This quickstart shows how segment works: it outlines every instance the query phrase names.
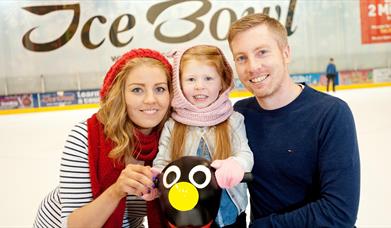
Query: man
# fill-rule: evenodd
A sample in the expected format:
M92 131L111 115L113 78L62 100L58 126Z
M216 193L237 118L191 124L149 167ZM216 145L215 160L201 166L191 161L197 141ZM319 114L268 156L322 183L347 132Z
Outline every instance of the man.
M249 144L254 154L253 182L249 187L251 199L252 227L353 227L356 220L359 201L360 179L360 161L354 122L351 111L345 102L337 98L317 91L304 84L295 84L289 76L288 65L291 59L291 53L288 45L286 29L276 20L260 13L244 17L232 24L228 36L229 45L232 52L237 72L242 83L255 96L236 102L235 109L244 115Z
M336 67L334 63L334 59L332 58L330 58L329 63L327 66L326 72L327 82L326 89L328 93L329 89L329 85L331 81L332 84L332 88L334 93L335 91L335 82L337 74L337 72Z

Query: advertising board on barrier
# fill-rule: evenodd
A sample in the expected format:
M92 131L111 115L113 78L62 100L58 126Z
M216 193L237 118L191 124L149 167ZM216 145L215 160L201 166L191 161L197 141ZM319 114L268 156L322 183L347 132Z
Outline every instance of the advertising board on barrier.
M37 96L36 94L22 94L20 95L12 95L0 96L0 110L14 109L29 108L38 107Z
M339 72L339 84L342 85L362 84L369 84L373 83L373 77L372 70L370 69L366 70L347 71L343 71Z
M238 91L242 91L246 90L246 89L242 83L241 82L239 78L234 78L234 89Z
M77 98L78 104L95 104L99 103L99 94L100 90L98 89L94 89L96 90L89 90L77 91Z
M39 107L43 107L60 106L77 104L78 102L77 95L76 91L66 91L62 92L63 91L59 92L39 93Z
M374 83L391 82L391 68L383 68L381 69L374 69L373 72L373 81Z
M316 86L320 85L320 74L318 73L309 73L307 74L294 74L290 75L294 82L298 83L302 83L303 82L309 85L313 85Z

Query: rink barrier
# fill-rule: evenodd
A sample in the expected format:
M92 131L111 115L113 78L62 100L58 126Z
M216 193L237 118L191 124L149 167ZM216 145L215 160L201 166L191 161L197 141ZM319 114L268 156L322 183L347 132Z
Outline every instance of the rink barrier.
M15 114L22 113L41 112L50 111L67 110L89 108L97 108L99 101L99 89L89 89L91 90L73 91L61 91L55 92L37 93L19 94L4 96L0 96L0 114Z
M79 104L75 105L60 106L54 107L56 106L50 107L46 107L26 108L14 109L4 110L0 110L0 115L20 114L29 113L38 113L43 112L58 111L62 111L86 109L96 108L97 109L99 108L99 104Z
M71 110L96 108L97 110L99 107L99 89L94 90L74 91L64 91L44 93L35 93L0 96L0 115L18 114L40 112ZM362 89L363 88L373 88L391 86L391 82L383 82L381 83L369 83L361 84L339 85L336 86L336 90ZM245 89L238 79L235 79L235 89L230 93L230 98L244 98L253 95ZM309 85L319 91L326 91L325 85L316 85Z
M90 90L49 92L39 93L31 93L8 95L4 95L0 96L0 115L24 113L42 112L68 110L92 108L99 108L99 89L88 89ZM379 68L377 69L343 70L339 72L336 81L336 90L356 89L367 88L373 88L387 86L391 86L391 68ZM303 82L319 91L326 91L327 79L325 73L320 73L290 74L291 78L298 83ZM238 78L234 78L234 85L235 89L230 93L230 98L242 98L251 96L251 93L247 91Z
M336 85L336 90L344 90L357 89L370 88L374 88L391 86L391 82L382 82L384 83L380 83L372 84L374 83L362 84L342 85ZM323 91L322 92L326 91L326 86L312 86L311 84L311 87L319 91ZM331 86L330 87L331 89Z

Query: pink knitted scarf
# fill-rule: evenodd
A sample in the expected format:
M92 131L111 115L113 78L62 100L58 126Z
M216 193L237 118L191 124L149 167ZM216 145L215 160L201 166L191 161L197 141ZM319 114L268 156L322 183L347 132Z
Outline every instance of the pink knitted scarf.
M222 92L218 99L211 104L207 107L203 108L199 108L190 103L185 97L181 88L179 74L179 65L183 54L187 49L175 52L174 56L173 69L173 88L174 96L172 102L173 111L172 116L173 119L183 124L187 125L204 127L207 126L214 126L224 121L229 118L233 111L232 103L229 98L229 94L233 87L233 78L231 81L231 85L226 91ZM225 62L228 68L232 71L227 61L224 56Z

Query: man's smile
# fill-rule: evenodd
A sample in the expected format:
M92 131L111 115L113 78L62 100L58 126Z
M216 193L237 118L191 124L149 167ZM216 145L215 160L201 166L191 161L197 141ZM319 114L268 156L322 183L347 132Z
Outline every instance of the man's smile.
M251 79L249 81L252 83L258 83L264 81L266 79L270 76L270 74L266 74L266 75L259 76Z

